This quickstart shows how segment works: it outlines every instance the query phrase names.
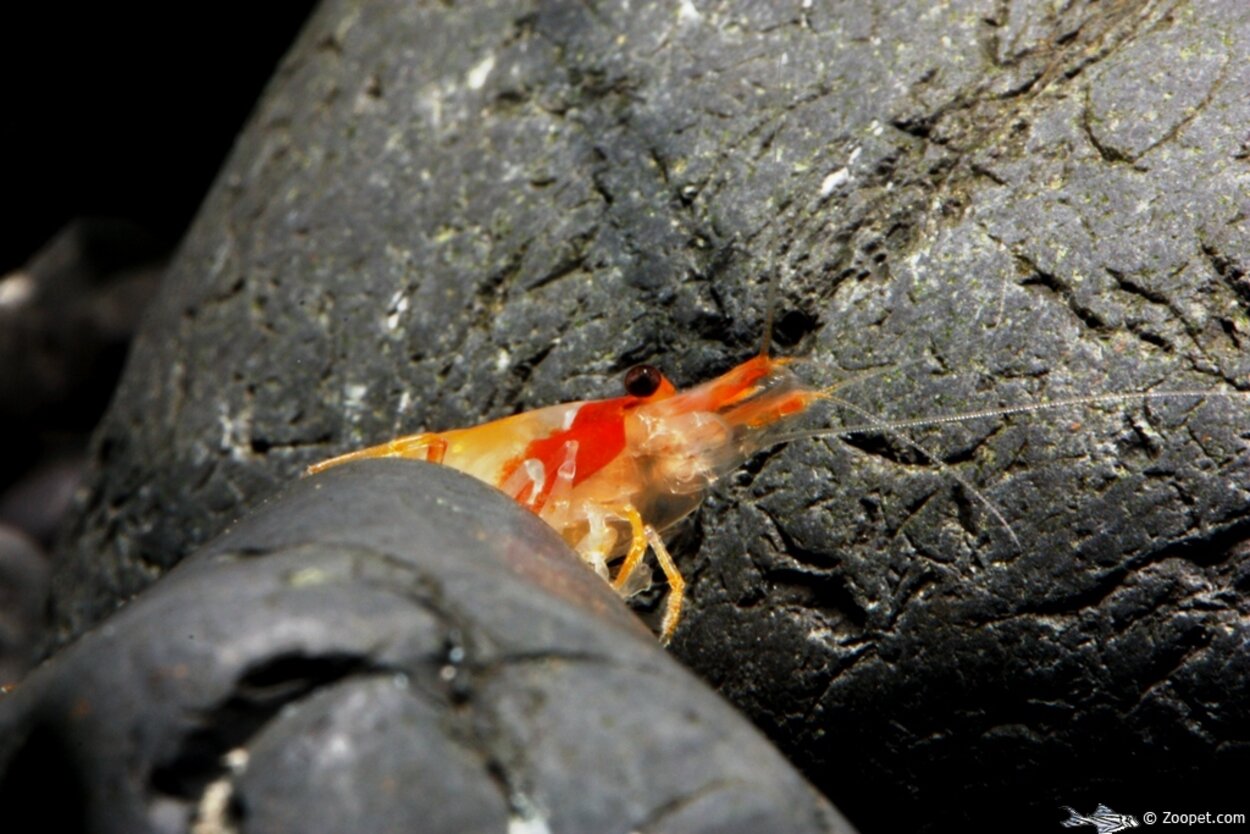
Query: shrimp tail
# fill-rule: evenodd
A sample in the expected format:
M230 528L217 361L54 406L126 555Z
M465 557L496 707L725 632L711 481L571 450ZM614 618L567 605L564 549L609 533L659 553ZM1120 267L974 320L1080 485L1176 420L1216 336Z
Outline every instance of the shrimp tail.
M396 457L423 460L434 463L442 463L447 447L447 441L441 436L435 433L421 433L398 438L386 443L338 456L309 466L305 471L305 475L313 475L337 465L365 459Z

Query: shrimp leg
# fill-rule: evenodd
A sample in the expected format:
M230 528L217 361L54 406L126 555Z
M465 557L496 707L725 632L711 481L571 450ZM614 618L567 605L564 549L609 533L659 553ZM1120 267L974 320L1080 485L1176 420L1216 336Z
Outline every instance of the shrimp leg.
M623 518L630 524L631 532L631 542L629 550L612 583L613 589L619 592L623 591L627 583L641 563L648 546L644 523L639 512L631 505L626 505L623 511Z
M397 457L423 460L434 463L442 463L448 444L446 439L436 433L421 433L395 439L387 443L332 458L308 467L307 474L316 474L332 466L363 459Z
M669 586L669 593L662 622L660 640L665 646L669 643L679 623L684 596L685 581L657 531L649 525L645 524L636 508L627 504L622 513L631 526L631 546L612 584L614 589L620 593L641 563L648 547L653 551Z
M666 611L662 621L660 641L664 645L668 645L679 623L684 595L685 581L674 562L658 532L648 524L644 529L646 537L657 559L669 585L669 594L666 604Z
M579 554L603 580L610 582L607 558L611 551L616 539L616 531L607 523L606 514L596 507L589 506L584 509L589 527L585 536L575 545L575 549Z

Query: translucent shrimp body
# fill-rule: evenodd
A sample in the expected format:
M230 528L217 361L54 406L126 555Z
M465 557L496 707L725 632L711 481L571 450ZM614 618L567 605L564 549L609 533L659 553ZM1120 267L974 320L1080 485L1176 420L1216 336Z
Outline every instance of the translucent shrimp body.
M680 392L656 370L643 365L642 384L632 384L628 375L626 397L576 402L537 409L470 428L413 435L315 464L309 474L349 461L380 457L420 459L452 467L497 487L551 525L596 571L625 597L647 584L636 571L648 549L654 553L670 587L660 638L667 643L680 621L684 583L660 536L698 506L710 485L774 441L774 437L821 394L805 386L785 368L786 362L762 354L705 383ZM607 565L620 556L626 557L613 579Z
M639 488L631 500L658 531L666 530L697 507L710 485L740 467L751 455L774 444L774 438L820 394L807 388L785 367L786 361L758 356L707 382L633 409L626 417L627 446Z

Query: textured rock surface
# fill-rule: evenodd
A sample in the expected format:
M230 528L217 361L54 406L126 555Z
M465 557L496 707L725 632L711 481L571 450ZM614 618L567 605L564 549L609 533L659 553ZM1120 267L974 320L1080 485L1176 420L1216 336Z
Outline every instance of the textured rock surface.
M79 631L315 458L405 431L468 424L525 407L616 392L621 369L646 359L689 384L746 357L758 342L763 271L778 263L787 271L779 338L819 383L885 365L895 370L842 393L859 407L895 419L1097 392L1189 388L1222 392L1250 385L1247 254L1250 249L1250 13L1240 1L1143 3L929 2L834 4L499 4L419 10L397 3L327 3L284 66L185 244L97 441L98 472L54 582L61 635ZM990 419L916 433L917 438L995 505L1020 544L962 487L899 441L860 437L795 443L757 460L719 489L677 542L693 608L672 649L745 709L862 826L945 828L1006 812L1049 825L1057 804L1107 803L1130 814L1158 797L1191 803L1224 795L1250 755L1245 538L1250 480L1246 400L1212 398Z
M446 469L419 463L376 461L337 469L301 482L238 524L102 625L33 673L0 703L0 805L12 819L40 819L43 830L109 832L418 831L451 834L512 831L587 832L854 832L744 718L664 652L610 590L540 520L482 483ZM49 808L46 785L55 784L59 800Z

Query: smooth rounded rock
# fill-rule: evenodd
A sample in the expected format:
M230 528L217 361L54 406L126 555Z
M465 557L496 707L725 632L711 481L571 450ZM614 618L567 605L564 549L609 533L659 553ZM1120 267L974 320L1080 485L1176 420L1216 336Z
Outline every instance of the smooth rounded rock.
M403 830L456 834L496 832L774 831L853 834L853 830L745 719L669 656L613 592L539 519L485 484L443 467L405 461L368 461L299 480L43 665L0 701L0 805L12 819L44 819L48 830L96 832L377 832ZM60 797L52 810L39 785L55 785Z

